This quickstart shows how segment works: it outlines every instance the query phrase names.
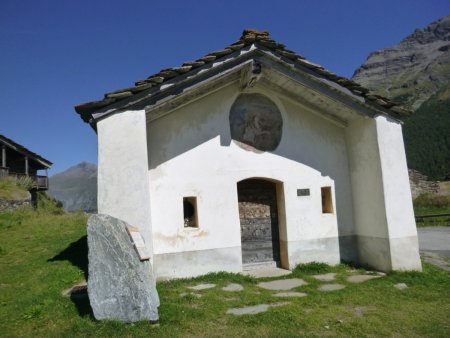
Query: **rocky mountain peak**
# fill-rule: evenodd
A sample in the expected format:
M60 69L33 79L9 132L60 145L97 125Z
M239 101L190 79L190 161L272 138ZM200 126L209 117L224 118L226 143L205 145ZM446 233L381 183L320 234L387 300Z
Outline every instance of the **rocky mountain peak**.
M422 29L417 29L410 35L394 46L376 51L370 54L365 62L355 72L352 79L356 82L370 89L376 93L387 97L411 108L416 109L433 94L450 81L450 15L434 22Z
M447 16L436 21L432 23L423 29L416 29L413 34L412 34L401 41L401 44L406 43L413 43L426 44L435 42L441 40L450 42L450 16Z

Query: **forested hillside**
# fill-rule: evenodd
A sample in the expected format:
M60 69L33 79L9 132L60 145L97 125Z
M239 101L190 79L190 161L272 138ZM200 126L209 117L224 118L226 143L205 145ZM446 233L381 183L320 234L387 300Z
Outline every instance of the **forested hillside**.
M403 129L405 144L407 155L408 167L413 168L427 174L430 179L442 180L450 175L450 85L449 85L433 96L420 107L410 118L406 120Z

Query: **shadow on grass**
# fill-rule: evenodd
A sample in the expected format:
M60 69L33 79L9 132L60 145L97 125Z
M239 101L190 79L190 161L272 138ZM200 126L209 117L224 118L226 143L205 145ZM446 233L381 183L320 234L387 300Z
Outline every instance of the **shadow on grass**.
M48 262L63 261L69 261L73 265L77 267L83 272L86 281L88 278L88 255L87 236L85 235L74 242L70 243L68 247L53 257L47 260ZM78 312L81 317L88 316L94 319L94 318L87 291L87 287L74 286L70 293L70 299L75 305Z
M89 297L87 292L87 288L83 290L83 291L71 293L70 297L71 301L75 304L77 311L81 318L82 317L89 316L92 320L96 320L93 314L93 311L91 307Z
M68 247L55 256L48 260L48 262L63 261L69 261L73 265L77 267L83 271L86 281L88 277L88 255L87 236L85 235L76 241L71 243Z

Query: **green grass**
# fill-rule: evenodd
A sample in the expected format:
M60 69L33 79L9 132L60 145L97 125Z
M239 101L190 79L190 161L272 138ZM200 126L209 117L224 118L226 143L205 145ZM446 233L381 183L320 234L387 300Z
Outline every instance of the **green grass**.
M413 202L414 206L414 210L415 216L433 215L446 214L450 214L450 195L438 195L422 194L416 198ZM437 226L450 226L450 216L444 216L442 217L433 217L420 219L416 219L416 223L418 227Z
M152 326L147 323L124 324L112 321L98 322L91 317L88 299L70 299L61 295L62 291L83 280L87 270L87 252L85 226L86 220L83 214L50 215L27 210L14 213L0 213L0 337L282 337L319 337L326 336L349 337L448 337L450 330L450 274L431 265L425 263L423 273L411 272L398 272L360 284L346 283L346 277L359 271L346 265L331 267L318 263L298 266L292 275L305 280L309 283L295 290L308 293L308 297L293 299L279 299L272 296L272 292L258 287L255 278L229 273L216 273L189 280L179 280L158 283L157 287L161 301L159 326ZM337 281L348 285L344 290L326 293L318 292L317 287L322 283L315 280L311 275L325 272L337 272ZM282 302L287 304L270 308L268 312L256 315L236 316L224 314L229 308L249 306L263 303L274 304ZM215 283L217 288L193 292L186 287L204 282ZM240 292L225 292L221 288L231 282L240 283L245 289ZM392 286L400 282L406 283L410 288L398 290ZM199 299L194 293L203 295Z
M8 177L0 179L0 199L9 200L23 200L31 197L26 187L17 184L15 179Z

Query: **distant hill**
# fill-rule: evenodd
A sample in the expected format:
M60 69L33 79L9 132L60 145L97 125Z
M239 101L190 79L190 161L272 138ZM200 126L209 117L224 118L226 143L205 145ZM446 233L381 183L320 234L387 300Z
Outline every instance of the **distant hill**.
M63 172L50 177L50 185L49 194L53 197L62 202L65 210L70 211L83 210L81 211L92 212L97 210L97 166L94 164L83 162L70 168Z
M405 120L403 130L408 164L409 168L418 170L427 175L431 179L442 179L450 174L450 15L434 22L422 29L416 29L414 33L404 39L397 45L371 53L366 60L355 72L352 79L379 95L385 96L415 111L413 115Z

